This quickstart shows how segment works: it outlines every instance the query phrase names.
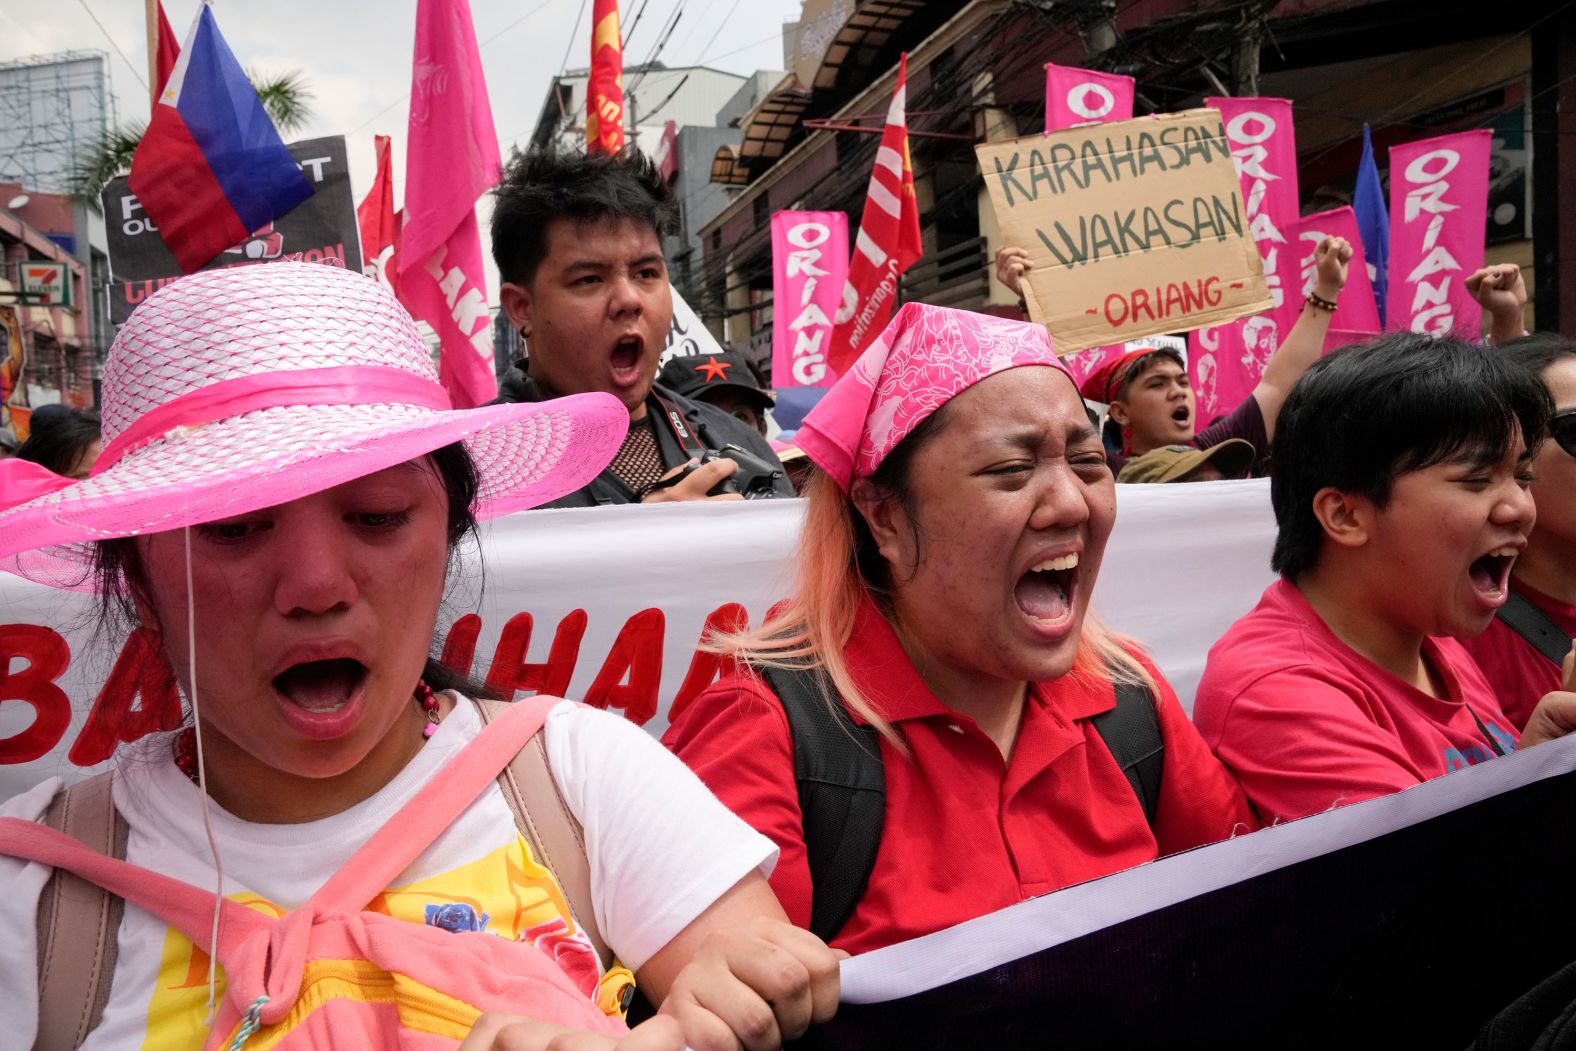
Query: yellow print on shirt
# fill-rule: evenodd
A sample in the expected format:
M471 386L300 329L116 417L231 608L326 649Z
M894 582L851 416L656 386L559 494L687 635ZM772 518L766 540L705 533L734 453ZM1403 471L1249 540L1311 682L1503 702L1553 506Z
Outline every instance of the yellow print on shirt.
M573 923L566 900L549 871L535 860L526 842L517 835L513 841L466 865L402 886L388 889L368 903L365 910L413 923L437 926L456 932L479 931L515 940L531 941L548 954L589 997L595 995L598 977L596 956L585 936ZM173 926L166 931L158 977L149 1002L143 1048L148 1051L202 1047L207 1036L206 1011L209 960L207 953L195 946ZM232 895L230 899L274 919L284 910L253 894ZM224 994L224 971L218 969L217 996Z

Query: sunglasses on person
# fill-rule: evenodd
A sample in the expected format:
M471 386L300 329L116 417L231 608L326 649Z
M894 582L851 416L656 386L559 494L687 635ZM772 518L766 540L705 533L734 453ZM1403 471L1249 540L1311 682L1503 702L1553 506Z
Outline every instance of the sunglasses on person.
M1576 457L1576 410L1568 410L1555 415L1550 422L1550 434L1553 439L1566 454Z

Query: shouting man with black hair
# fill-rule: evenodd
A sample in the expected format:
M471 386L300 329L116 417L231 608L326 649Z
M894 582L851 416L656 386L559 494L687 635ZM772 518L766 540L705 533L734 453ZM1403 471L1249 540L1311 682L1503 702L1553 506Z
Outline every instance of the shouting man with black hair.
M1353 249L1343 237L1325 237L1315 250L1315 277L1295 324L1265 362L1260 380L1248 396L1230 412L1201 429L1197 415L1197 403L1182 352L1164 343L1167 338L1130 340L1124 352L1101 364L1080 383L1080 392L1086 400L1109 405L1104 437L1111 470L1119 473L1130 459L1167 446L1190 445L1203 450L1235 438L1254 446L1253 474L1262 474L1283 401L1297 379L1320 356L1338 298L1345 284ZM1018 246L1005 246L996 253L997 279L1021 298L1022 278L1030 266L1028 252Z
M655 383L658 362L671 324L672 297L660 236L670 224L674 203L653 162L632 147L614 155L537 151L513 157L493 195L492 250L501 275L501 307L526 343L527 353L501 379L500 402L538 401L597 390L617 396L630 412L630 431L611 465L588 486L550 505L557 507L705 499L740 469L735 459L721 458L694 465L729 446L736 446L777 474L770 484L775 495L794 495L770 446L759 434L720 409L685 398ZM733 492L714 497L738 499Z
M1280 413L1270 494L1278 528L1271 566L1282 576L1212 649L1196 695L1194 718L1206 740L1237 777L1262 820L1290 819L1383 795L1576 729L1576 701L1569 662L1562 688L1542 697L1519 736L1485 677L1458 640L1482 633L1508 598L1511 571L1535 522L1529 467L1545 435L1553 408L1539 377L1508 362L1497 352L1460 341L1403 332L1333 353L1311 367L1290 393Z

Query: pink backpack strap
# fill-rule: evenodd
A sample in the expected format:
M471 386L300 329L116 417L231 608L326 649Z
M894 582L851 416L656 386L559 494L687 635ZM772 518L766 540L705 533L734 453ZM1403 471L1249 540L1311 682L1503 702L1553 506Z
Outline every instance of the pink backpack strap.
M12 818L0 818L0 854L46 864L72 873L139 906L178 929L197 946L209 945L215 898L211 892L115 858L107 857L66 834L33 822ZM227 945L240 942L253 931L271 926L273 920L227 899L222 903L221 958Z
M313 896L308 905L322 911L358 911L390 885L485 789L494 784L502 771L540 730L551 709L561 702L559 698L535 697L514 702L506 713L496 717L411 800L394 815Z

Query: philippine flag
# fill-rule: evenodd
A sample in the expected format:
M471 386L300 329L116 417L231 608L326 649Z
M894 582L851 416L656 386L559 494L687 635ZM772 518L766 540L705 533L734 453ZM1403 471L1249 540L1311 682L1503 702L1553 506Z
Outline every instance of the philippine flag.
M128 183L186 274L201 268L225 249L297 206L314 192L289 153L244 72L218 30L211 8L203 3L133 159Z

